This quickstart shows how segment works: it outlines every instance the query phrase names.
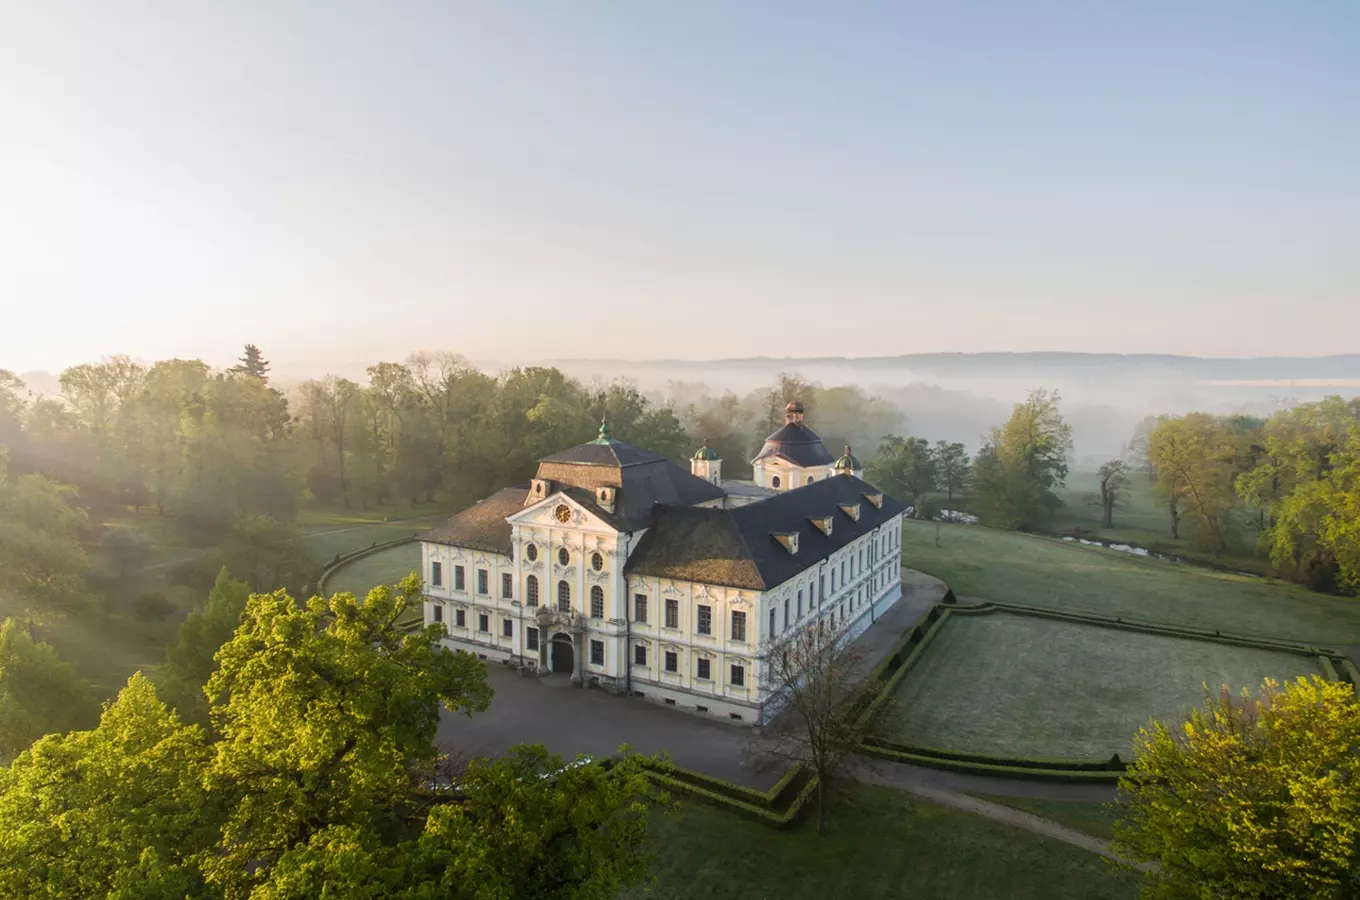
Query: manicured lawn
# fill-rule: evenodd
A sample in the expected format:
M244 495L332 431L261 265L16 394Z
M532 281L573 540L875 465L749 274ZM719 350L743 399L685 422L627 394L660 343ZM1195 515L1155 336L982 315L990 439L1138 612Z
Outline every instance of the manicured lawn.
M420 568L420 544L412 542L376 552L344 565L332 574L326 585L326 592L330 594L349 592L358 597L364 597L370 589L381 584L394 584Z
M1152 717L1165 722L1179 721L1204 700L1203 684L1215 692L1225 683L1234 691L1259 688L1265 676L1283 680L1321 672L1313 657L999 613L952 616L894 695L893 730L905 741L934 748L1020 756L1098 759L1117 753L1129 760L1133 735Z
M1024 811L1067 827L1107 841L1113 839L1113 825L1119 816L1114 804L1034 799L981 794L975 794L978 798Z
M1110 900L1135 897L1139 877L1090 852L987 819L917 801L887 788L862 788L853 796L854 804L832 812L826 834L819 837L811 820L783 832L751 823L728 812L707 806L684 804L682 817L660 819L653 829L657 856L652 866L658 881L648 890L634 888L624 898L732 898L736 900L852 900L911 897L938 900Z
M957 594L1013 603L1090 612L1324 644L1360 643L1360 600L1320 594L1292 585L1158 561L1042 537L973 526L940 525L940 548L934 545L936 525L908 520L903 529L904 564L947 581Z

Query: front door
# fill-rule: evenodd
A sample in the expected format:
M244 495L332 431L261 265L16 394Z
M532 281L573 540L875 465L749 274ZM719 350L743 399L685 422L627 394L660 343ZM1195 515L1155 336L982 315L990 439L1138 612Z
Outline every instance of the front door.
M565 635L557 635L551 642L551 649L550 668L553 673L571 675L574 671L574 651L571 639Z

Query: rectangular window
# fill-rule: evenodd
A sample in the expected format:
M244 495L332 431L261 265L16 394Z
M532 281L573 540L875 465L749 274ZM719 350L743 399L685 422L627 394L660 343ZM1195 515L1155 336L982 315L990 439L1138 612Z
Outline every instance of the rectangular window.
M712 635L712 607L708 605L699 605L698 609L696 630L698 634L705 635Z
M442 605L436 603L432 605L432 609L433 621L438 623L443 621L443 614Z
M477 593L481 595L485 595L489 593L488 586L488 572L484 569L477 569Z
M772 638L776 631L776 610L772 605L769 610L769 626L767 640Z
M710 680L711 674L711 660L704 658L697 659L697 678L701 680Z
M511 599L513 594L513 573L502 573L501 595L503 599Z
M826 583L826 576L824 573L819 576L818 597L817 605L819 605L821 599L825 599Z
M730 684L735 687L744 687L744 667L740 665L734 664L730 668Z
M833 565L831 572L831 590L833 594L836 589L836 571Z
M478 615L478 631L484 633L489 632L489 614L482 613Z
M539 630L535 627L528 627L525 633L525 644L527 650L538 650L539 646Z
M505 618L502 623L502 633L505 638L513 638L513 619Z
M634 664L640 666L647 666L648 647L644 644L637 644L634 648Z
M458 591L465 591L465 572L464 567L457 564L454 568L454 589Z
M790 622L790 600L786 597L783 604L783 625L784 629L788 629Z
M634 621L643 624L647 623L648 605L648 599L646 595L642 594L636 594L634 601Z
M591 640L590 645L590 664L596 666L603 666L605 661L605 651L604 642L599 640Z
M466 622L465 611L461 609L456 609L454 613L455 622L455 626L461 629L466 627Z
M797 591L797 617L801 618L803 614L803 592L801 589Z
M672 599L667 599L665 606L665 627L674 629L679 627L678 622L679 605L678 600Z
M431 562L431 586L442 586L442 562Z
M664 663L665 671L673 673L678 672L678 657L676 651L666 651L664 655Z
M841 576L842 583L843 585L846 579L846 568L847 564L846 560L842 560L841 565Z
M731 619L730 640L737 642L746 642L746 613L743 611L733 611L731 614Z

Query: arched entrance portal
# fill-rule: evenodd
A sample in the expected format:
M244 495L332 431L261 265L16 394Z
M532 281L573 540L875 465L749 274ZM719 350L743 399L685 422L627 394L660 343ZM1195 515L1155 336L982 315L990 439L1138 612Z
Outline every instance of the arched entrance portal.
M569 676L574 674L574 648L572 639L568 634L559 633L553 637L550 643L550 654L549 665L550 671L556 674L564 674Z

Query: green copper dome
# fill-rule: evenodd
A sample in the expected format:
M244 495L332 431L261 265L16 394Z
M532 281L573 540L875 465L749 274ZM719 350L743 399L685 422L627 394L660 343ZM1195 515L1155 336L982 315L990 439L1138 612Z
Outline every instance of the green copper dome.
M699 461L714 461L721 460L718 452L711 447L709 442L706 438L702 447L696 451L692 458Z
M610 444L615 443L609 428L606 417L602 417L599 432L597 438L591 443L596 444Z
M863 467L861 463L856 457L852 455L851 446L847 445L843 456L836 460L833 467L836 471L861 471Z

